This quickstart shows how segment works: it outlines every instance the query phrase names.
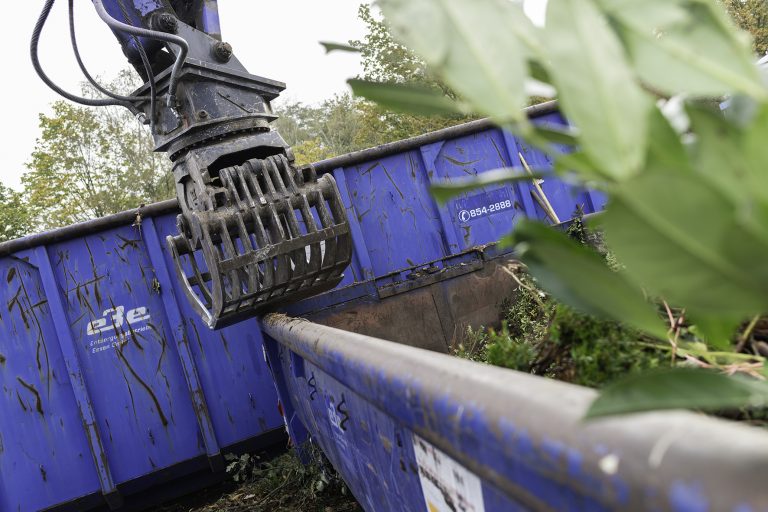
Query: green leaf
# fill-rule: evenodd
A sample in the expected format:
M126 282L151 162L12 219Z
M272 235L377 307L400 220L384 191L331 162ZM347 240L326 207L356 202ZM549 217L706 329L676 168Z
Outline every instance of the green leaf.
M361 49L348 44L332 42L325 42L321 41L319 44L323 46L327 54L336 51L356 53L360 53Z
M442 76L446 83L469 102L479 112L501 122L516 121L525 129L528 123L522 111L527 101L525 82L528 75L528 59L540 51L539 34L517 3L506 0L379 0L379 4L395 37L417 53Z
M616 26L641 78L653 87L669 94L684 93L702 96L719 96L734 92L741 92L766 101L768 93L761 82L748 39L739 34L729 21L721 6L713 0L598 0Z
M763 381L751 380L741 377L732 377L706 370L688 369L681 369L662 370L629 376L605 388L600 395L591 405L585 417L592 418L656 410L677 409L698 409L711 411L752 406L763 406L768 404L768 385Z
M561 301L585 313L622 322L665 340L667 332L654 308L646 300L641 290L628 282L622 274L612 271L596 252L575 242L562 233L537 222L522 220L516 227L512 236L523 261L545 289Z
M707 342L708 346L718 350L728 350L732 349L732 341L739 325L741 324L742 318L726 318L718 317L712 314L706 314L699 316L694 314L688 316L695 326L697 334Z
M528 63L530 71L531 78L538 80L544 83L551 83L551 78L549 72L546 67L537 60L531 59Z
M533 172L533 174L522 174L520 169L512 168L505 168L484 172L476 177L443 182L438 184L432 185L431 190L433 196L439 204L444 204L454 197L478 188L508 183L527 181L544 178L551 175L551 172Z
M596 166L583 151L577 151L554 154L554 168L557 175L568 175L576 172L577 177L582 183L590 181L601 182L605 180L605 176L596 170Z
M507 123L501 126L506 130L514 134L526 131L525 142L535 147L552 155L559 155L563 149L551 146L556 145L572 147L576 146L579 142L580 131L573 127L547 122L524 127L516 123Z
M560 104L566 117L581 130L582 150L604 176L620 181L637 173L644 159L650 101L636 82L632 71L627 63L623 48L604 17L590 0L550 0L548 5L546 31L550 60L550 74L560 94Z
M743 152L743 158L746 163L746 184L750 191L750 195L763 204L768 206L768 142L768 104L764 104L755 114L751 122L744 127L740 148Z
M356 79L351 79L347 81L355 95L363 97L391 110L396 111L424 115L453 116L465 113L463 107L443 94L434 90L417 86L386 83L379 83Z
M695 138L691 147L691 157L698 172L720 190L731 198L734 202L738 202L750 192L745 186L744 179L747 163L739 143L741 136L740 130L734 123L728 122L721 113L700 105L689 104L686 109Z
M740 231L738 237L732 235L738 226L736 208L726 195L696 174L670 172L654 169L617 187L602 221L609 245L626 268L627 274L653 294L702 314L711 313L721 317L746 317L768 308L768 283L756 277L755 270L744 266L729 254L755 255L756 249L765 259L765 252L755 238Z
M669 121L658 108L652 108L649 120L649 130L648 153L646 164L646 168L651 166L658 165L671 172L691 172L692 170L688 153L681 140L680 136L671 125Z
M573 147L578 144L578 136L580 132L574 128L555 125L547 125L537 124L533 130L536 135L551 143L560 145Z
M692 157L696 168L702 177L727 196L734 205L735 226L726 236L736 240L735 244L725 244L727 252L743 266L750 269L764 281L768 281L768 266L760 256L768 250L768 172L768 151L764 141L768 139L768 105L764 105L748 114L735 118L725 117L709 108L691 104L688 110L696 140L691 146ZM745 237L753 240L763 248L753 246L751 251L741 252L734 249L742 246L738 240Z

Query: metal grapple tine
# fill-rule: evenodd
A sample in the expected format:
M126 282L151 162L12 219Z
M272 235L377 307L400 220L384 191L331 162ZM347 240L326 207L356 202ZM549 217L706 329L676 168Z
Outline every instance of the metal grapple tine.
M292 200L297 192L297 188L292 176L287 165L287 160L282 156L278 157L272 157L265 162L275 182L278 183L282 192L288 195L289 189L291 193L288 199L280 205L286 210L281 214L286 222L284 229L283 234L287 240L292 240L300 237L301 233L295 213L295 207ZM288 256L291 266L286 291L290 291L300 286L302 281L294 282L293 275L301 276L305 275L307 265L305 248L302 247L291 252ZM286 180L290 186L285 186ZM277 160L281 165L276 165Z
M215 248L221 252L223 262L231 262L237 259L239 255L235 248L229 232L229 228L226 219L219 219L219 236L221 240L221 245L216 244ZM232 266L230 270L225 273L229 276L230 284L230 298L235 301L239 299L242 294L241 278L244 274L243 273L242 267ZM226 286L224 291L226 294Z
M228 188L241 211L233 215L233 220L236 224L238 237L243 249L242 254L244 255L249 253L256 249L252 244L243 219L242 211L252 206L252 200L246 183L240 177L238 172L238 178L247 201L243 201L236 182L231 173L231 169L226 169L221 172L222 181ZM258 287L258 279L250 265L246 265L237 270L240 277L244 277L243 281L237 283L241 289L243 284L246 284L245 294L249 294ZM240 253L234 240L230 240L228 247L232 255L232 258L238 257ZM224 221L223 228L228 231L228 227Z
M325 278L335 268L337 243L335 236L325 240L325 243L322 267L321 278ZM333 227L334 221L326 205L322 190L316 191L317 197L317 210L324 228Z
M202 188L198 184L205 181L202 168L197 170L201 179L195 182L196 189L178 196L182 198L181 234L168 240L177 271L191 304L211 327L219 327L283 303L313 295L334 288L341 279L341 273L351 260L351 241L349 227L338 190L331 176L324 176L318 180L312 169L296 171L284 155L277 155L218 170L219 182ZM195 170L194 161L185 168Z
M322 266L322 250L320 242L309 244L310 253L307 270L308 278L305 282L306 285L310 284L317 276ZM307 227L307 232L311 234L315 233L319 230L315 223L315 219L312 213L306 192L301 195L301 209L304 222Z
M327 181L328 187L328 192L324 196L330 206L332 215L334 219L344 219L345 222L347 218L347 212L342 200L337 184L331 175L327 175L322 178ZM352 250L352 241L351 236L341 236L336 238L337 248L336 246L337 254L344 255L351 254ZM337 259L334 271L330 274L329 278L334 279L342 275L349 263L343 258Z

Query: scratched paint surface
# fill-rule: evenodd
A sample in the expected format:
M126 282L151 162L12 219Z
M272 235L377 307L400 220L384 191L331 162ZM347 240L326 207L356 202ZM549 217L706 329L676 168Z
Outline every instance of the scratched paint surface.
M521 218L530 217L548 221L544 211L531 195L532 186L526 182L482 188L461 195L440 207L431 196L429 187L436 182L464 179L501 168L513 167L524 173L519 154L536 170L551 170L554 164L550 158L532 149L520 139L497 129L489 129L474 134L422 146L419 150L406 152L334 171L349 215L355 246L355 259L339 288L444 258L469 249L495 242L510 232ZM599 193L572 186L558 179L548 178L541 185L561 221L569 220L579 208L585 213L599 211L604 207L605 197ZM558 113L542 115L533 122L542 124L562 126L566 122Z
M400 511L405 512L425 512L425 499L413 443L413 431L402 425L438 419L413 416L416 397L405 393L401 383L389 381L386 386L389 392L400 397L405 415L399 418L374 406L366 393L357 393L358 387L345 385L333 376L339 369L346 379L376 381L375 371L346 364L344 369L316 366L273 341L268 341L272 354L279 354L272 364L279 368L285 379L292 406L307 429L337 470L341 473L353 494L368 512ZM482 501L476 509L517 512L528 510L511 500L488 482L482 482ZM482 446L471 429L462 430L466 441L477 447ZM458 512L458 503L452 503Z
M186 462L246 440L258 446L262 435L281 428L275 389L263 358L261 332L255 319L215 332L209 331L187 305L168 271L169 261L160 240L174 229L174 216L145 221L142 228L131 225L30 251L30 263L11 256L0 260L0 273L5 280L0 296L5 305L0 314L0 512L40 510L86 497L94 505L102 489L96 468L97 462L108 469L114 482L119 485L173 466L177 476L200 467ZM82 406L94 411L95 423L88 439L83 423ZM204 440L200 418L212 424L213 444ZM193 394L187 381L190 370L198 377L201 386ZM64 315L52 311L47 293L52 294ZM178 346L192 353L186 370ZM66 355L64 338L74 343L72 358ZM45 260L51 280L37 268ZM207 403L207 412L196 410L192 403ZM79 399L73 381L88 394ZM159 225L159 233L149 229Z
M95 492L100 489L62 354L57 341L57 326L53 321L38 269L32 264L12 258L0 259L0 305L0 330L3 334L0 340L0 511L29 511L41 509L61 500L69 500Z
M481 494L484 510L515 512L525 510L603 511L628 509L630 489L621 474L605 475L594 472L594 458L604 455L601 444L576 449L564 441L524 427L531 422L516 419L511 410L509 417L493 418L486 413L482 401L459 401L448 393L432 393L434 374L398 374L389 370L390 366L371 362L323 344L318 348L310 341L298 341L299 350L312 356L314 363L274 340L267 339L267 351L276 376L286 410L295 412L293 435L299 443L303 438L295 434L306 428L303 439L310 437L318 443L367 512L402 511L425 511L425 499L418 462L413 444L414 435L426 439L442 450L452 449L497 479L481 478L481 492L462 493L476 498ZM456 489L446 489L446 499L458 494ZM468 510L453 502L454 510ZM695 510L686 506L674 510Z
M78 354L102 434L102 439L116 482L124 482L202 454L193 408L190 401L155 277L140 230L131 225L97 235L49 247L48 251L65 301L68 326L77 342Z
M591 213L603 210L608 198L600 192L572 186L559 179L545 179L541 186L561 221L565 221L573 217L578 206L585 213ZM520 153L532 169L551 169L553 165L552 158L538 151L533 150L526 142L518 138L508 139L508 148L512 156L513 165L521 169L523 167L519 157ZM522 184L521 187L525 188L525 198L529 203L527 209L531 217L540 219L545 222L549 222L544 210L538 203L530 200L531 185ZM539 118L537 123L544 123L552 125L564 125L565 121L560 114L554 113Z
M260 328L256 320L248 320L214 332L208 329L198 318L186 300L177 280L172 276L175 295L186 323L185 328L219 444L226 446L255 437L265 432L282 426L272 379L264 361ZM156 220L161 240L167 235L176 233L176 224L174 215ZM170 255L165 251L164 262L168 268L173 268Z
M378 276L441 258L447 254L437 207L430 196L428 180L421 157L418 152L407 152L351 168L345 169L346 180L357 221L361 227L374 275Z
M494 242L509 232L525 212L518 188L510 185L504 185L476 190L461 196L448 204L446 214L450 220L450 229L458 243L454 251ZM489 130L480 133L431 145L422 149L428 168L433 171L433 181L444 180L450 181L475 177L485 172L510 166L511 160L508 154L502 132L498 130ZM467 205L457 205L463 198L480 198ZM463 211L474 212L477 209L487 213L473 217Z

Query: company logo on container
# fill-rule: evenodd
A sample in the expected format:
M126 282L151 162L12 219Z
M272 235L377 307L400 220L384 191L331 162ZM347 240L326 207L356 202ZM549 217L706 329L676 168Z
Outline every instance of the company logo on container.
M150 325L136 325L149 322L150 316L146 307L138 307L128 310L123 306L118 306L104 311L103 317L90 322L86 328L88 336L94 336L88 344L91 353L95 354L121 347L128 343L129 338L150 329ZM122 327L128 326L127 330Z
M103 317L89 323L87 327L87 335L97 335L106 332L113 331L117 331L126 324L132 326L138 323L144 322L150 319L150 315L146 307L139 307L131 309L126 312L125 306L119 306L104 311Z

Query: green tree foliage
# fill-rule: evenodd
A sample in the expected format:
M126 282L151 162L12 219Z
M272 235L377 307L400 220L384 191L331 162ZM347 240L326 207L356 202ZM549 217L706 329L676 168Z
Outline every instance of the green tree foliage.
M378 15L374 11L370 4L361 4L358 13L359 18L365 23L367 32L363 39L350 42L351 46L360 50L363 70L361 78L378 82L415 83L439 89L447 95L455 97L454 93L442 82L435 76L423 60L393 37L385 21Z
M294 151L297 165L304 165L343 154L411 137L463 122L463 118L439 118L398 113L384 109L371 102L354 98L348 94L342 94L324 102L317 107L300 103L290 103L276 109L276 113L280 116L274 125Z
M372 102L341 93L315 106L296 102L285 104L275 109L280 117L275 123L275 127L292 147L296 157L297 165L303 165L350 152L404 139L458 124L471 119L463 116L434 117L390 111ZM455 94L431 72L422 59L394 39L382 18L378 15L368 3L359 7L359 16L367 28L365 37L361 40L349 42L352 47L360 51L363 70L361 79L392 83L416 82L422 86L454 99Z
M756 53L761 56L768 53L768 0L722 0L723 4L726 8L736 23L744 30L750 33L753 38L753 48Z
M165 156L153 152L153 143L149 132L134 119L127 110L117 107L85 108L63 101L53 103L51 114L40 114L40 134L28 164L28 172L23 175L24 195L37 229L49 229L134 208L141 204L169 198L174 193L169 161ZM136 78L124 71L109 87L118 90L130 90L137 85ZM86 88L86 94L94 92Z
M360 101L353 98L348 94L340 94L316 106L306 105L299 102L287 104L277 109L278 119L274 125L295 153L297 165L304 165L359 149L359 145L356 139L361 127L361 113L359 109Z
M32 220L28 209L22 194L0 183L0 242L18 238L30 233L32 229Z
M455 99L456 95L432 70L419 56L394 38L385 20L375 12L370 4L363 4L359 7L358 16L366 24L366 35L362 40L350 41L351 46L360 49L363 72L360 78L371 81L389 83L414 83ZM465 122L472 118L460 116L422 116L405 113L397 113L383 108L371 102L361 103L362 119L362 130L357 140L359 146L373 146L406 138L437 130Z

